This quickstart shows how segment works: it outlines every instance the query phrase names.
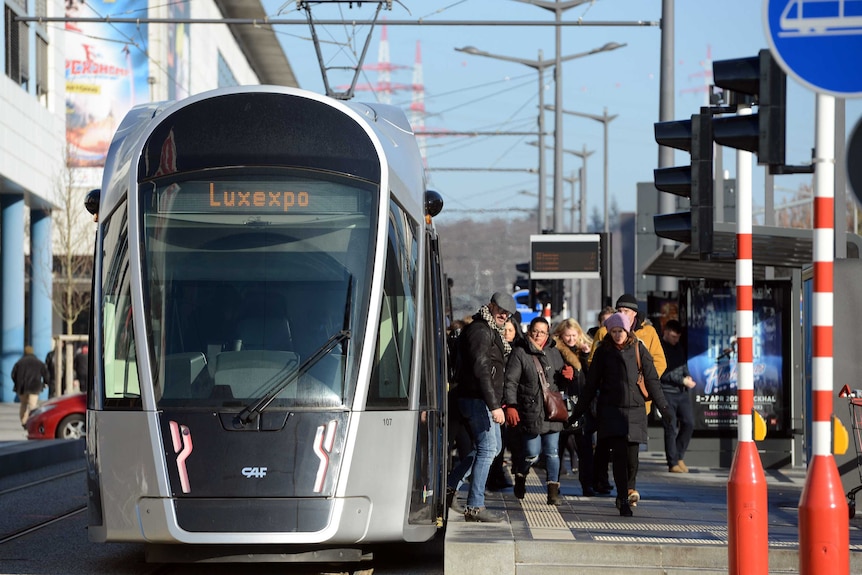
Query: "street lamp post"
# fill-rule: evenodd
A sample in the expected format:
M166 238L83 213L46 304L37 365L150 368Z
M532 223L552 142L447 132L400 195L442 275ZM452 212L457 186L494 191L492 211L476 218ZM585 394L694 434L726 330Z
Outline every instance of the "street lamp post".
M546 67L555 66L555 97L558 105L562 99L562 94L560 64L563 62L623 47L627 45L614 42L609 42L600 47L585 52L561 56L559 35L561 27L557 26L557 44L555 59L542 59L542 53L540 49L538 60L529 60L515 57L493 54L471 46L455 48L456 51L506 61L518 63L538 70L540 76L539 127L540 141L544 132L543 114L544 112L542 74ZM555 117L554 195L553 230L558 231L562 229L562 144L562 115L561 106L557 105L559 109ZM559 10L557 19L562 11L588 1L589 0L572 0L568 2L551 3L540 0L520 0L546 8ZM543 223L544 207L543 143L539 143L540 162L540 227Z
M543 59L543 50L539 49L537 60L531 60L488 53L473 46L465 46L454 50L469 54L518 63L537 70L539 83L539 102L540 108L538 116L538 134L541 141L545 132L544 125L544 112L543 108L544 96L544 68L554 65L554 61ZM544 157L544 147L542 143L539 147L538 168L539 173L538 202L538 233L543 232L546 219L545 202L546 194L545 187L546 171Z
M609 212L608 155L608 124L618 116L616 114L608 115L607 108L605 107L601 116L593 114L572 111L566 110L562 110L563 113L586 118L603 123L603 156L604 169L603 174L604 198L604 231L606 234L609 230Z
M556 64L554 73L555 85L555 125L554 170L554 185L553 189L554 199L554 231L560 231L562 227L562 204L563 200L562 181L563 128L562 115L562 70L560 64L567 58L561 58L561 30L562 12L593 0L516 0L523 3L530 4L554 12L555 16L555 44ZM627 45L611 42L598 49L594 50L590 53L613 50Z
M579 201L580 223L580 232L585 234L587 230L586 213L586 203L587 191L586 187L587 177L587 158L595 152L593 151L588 151L586 145L584 144L581 151L573 150L563 150L582 159L582 166L579 170L580 180L580 194ZM586 317L586 299L585 288L586 280L579 278L578 291L578 318L582 323ZM573 223L573 232L574 230L574 221Z
M586 204L587 158L596 151L588 151L584 143L581 151L573 150L563 150L582 159L582 167L580 171L580 181L581 185L580 190L580 232L584 234L587 230L586 213Z

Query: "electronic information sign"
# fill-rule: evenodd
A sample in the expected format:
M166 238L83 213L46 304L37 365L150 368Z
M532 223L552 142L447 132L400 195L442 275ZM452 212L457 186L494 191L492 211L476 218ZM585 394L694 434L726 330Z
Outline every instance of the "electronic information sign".
M600 279L600 234L546 234L544 235L531 235L531 255L530 280L569 279Z

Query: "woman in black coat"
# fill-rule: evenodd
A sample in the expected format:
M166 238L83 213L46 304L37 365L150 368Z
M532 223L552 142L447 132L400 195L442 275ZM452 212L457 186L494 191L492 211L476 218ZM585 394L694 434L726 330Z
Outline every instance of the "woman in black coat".
M598 437L607 441L612 451L613 473L617 491L616 502L622 516L630 516L640 497L636 489L636 481L640 443L647 443L647 415L644 397L637 384L638 374L638 354L647 389L651 398L662 413L666 413L668 407L652 357L644 346L631 331L631 320L626 314L616 313L606 320L604 324L608 331L595 353L587 375L587 383L572 416L571 421L577 421L585 412L593 398L598 396L596 410L598 425Z
M586 385L587 359L592 346L592 340L583 330L578 322L571 317L559 323L554 331L553 340L565 363L573 368L573 377L565 391L571 398L578 399ZM578 461L577 472L584 496L588 497L595 496L593 462L593 435L596 430L596 421L589 409L585 415L583 423L578 429L569 428L561 431L560 446L561 459L564 465L567 454L571 459L573 473L575 468L575 457Z
M550 341L550 326L541 316L531 320L525 345L514 348L507 362L505 377L504 403L506 407L506 423L511 427L519 426L523 439L523 457L514 463L516 473L514 490L517 498L524 499L526 475L541 453L544 455L547 476L548 504L559 505L559 477L560 469L559 446L559 435L563 428L563 423L548 421L545 412L542 385L534 358L538 360L552 393L558 393L566 387L562 373L564 364L561 354Z

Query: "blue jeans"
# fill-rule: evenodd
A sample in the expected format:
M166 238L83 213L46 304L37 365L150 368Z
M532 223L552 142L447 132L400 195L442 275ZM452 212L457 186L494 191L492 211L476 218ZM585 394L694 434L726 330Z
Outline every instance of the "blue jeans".
M525 451L523 464L520 473L526 475L530 468L537 460L540 453L544 455L548 482L559 482L560 467L559 448L559 432L550 432L543 434L530 434L524 433L524 447Z
M490 467L497 454L501 451L502 445L500 425L493 422L490 412L483 399L463 398L458 398L458 406L469 427L473 440L473 448L469 455L461 460L450 473L447 482L448 487L456 489L468 471L471 470L470 488L467 501L467 507L477 508L484 507L484 494Z

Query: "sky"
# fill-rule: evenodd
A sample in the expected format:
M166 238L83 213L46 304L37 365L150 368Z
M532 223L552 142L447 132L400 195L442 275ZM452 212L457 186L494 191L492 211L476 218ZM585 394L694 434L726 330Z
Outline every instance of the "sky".
M584 53L610 42L626 43L624 48L577 58L562 63L562 105L565 110L600 115L618 115L608 126L608 188L611 201L622 212L636 211L636 183L651 181L659 159L653 126L659 115L660 27L633 23L657 23L661 18L662 0L596 0L564 11L562 21L604 22L610 25L562 28L561 55ZM392 94L390 103L409 108L412 99L413 69L419 43L423 72L426 131L481 131L536 132L540 82L537 70L526 65L458 52L454 48L472 46L489 53L533 61L555 57L555 34L553 26L452 26L390 25L386 27L391 64L405 67L391 71L391 82L409 86ZM443 194L444 210L437 220L464 219L519 218L537 210L538 174L538 160L537 135L517 135L428 137L426 143L429 186ZM762 22L762 3L756 0L675 0L674 119L685 119L705 105L710 61L753 56L768 45ZM554 12L517 0L402 0L380 14L391 21L553 22ZM587 159L587 214L603 213L603 123L564 113L562 128L564 151L594 151ZM787 126L787 164L808 164L814 144L814 93L788 77ZM326 91L308 26L275 26L301 88L321 93ZM368 26L317 26L326 66L355 66L368 33ZM346 4L320 2L311 9L316 20L370 20L378 3ZM775 205L790 199L801 185L812 183L809 175L775 177ZM378 72L367 68L359 76L355 101L379 100ZM293 1L263 0L268 16L296 20L306 18ZM553 169L553 135L546 136L548 218L552 217ZM382 25L374 28L364 65L378 64ZM846 101L847 137L862 114L862 100ZM583 162L577 155L563 153L563 178L572 178ZM546 67L543 79L545 105L554 105L553 67ZM754 169L754 206L763 206L763 169ZM734 149L724 151L724 167L735 178ZM565 215L562 224L567 227L572 186L564 181ZM554 131L554 112L545 112L545 131ZM675 151L675 165L689 164L689 154ZM330 76L330 85L344 87L349 76ZM443 168L465 168L470 171L448 171Z

